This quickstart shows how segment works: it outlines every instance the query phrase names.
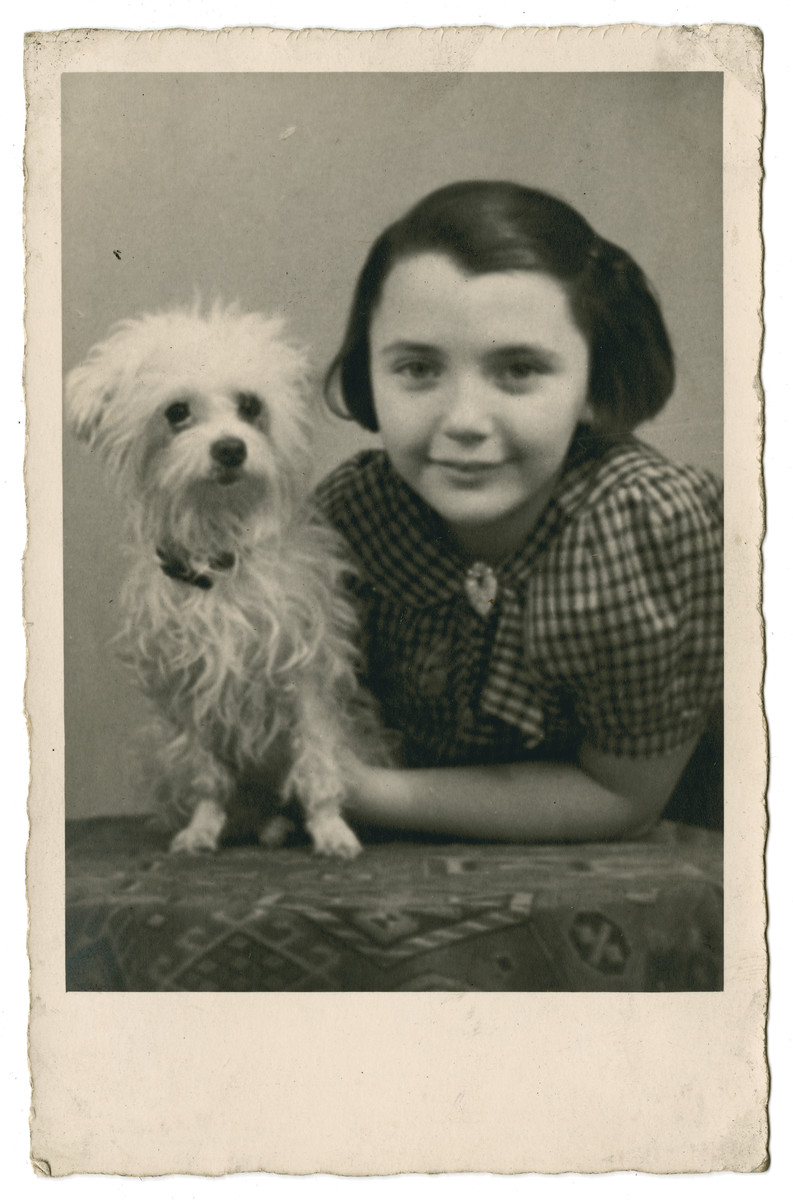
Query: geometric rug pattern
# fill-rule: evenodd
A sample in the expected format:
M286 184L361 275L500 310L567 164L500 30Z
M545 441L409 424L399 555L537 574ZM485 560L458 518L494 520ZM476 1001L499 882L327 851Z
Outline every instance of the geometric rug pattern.
M666 822L638 842L565 846L515 846L407 841L372 842L352 863L321 859L305 843L274 850L248 845L226 847L213 857L189 858L169 855L161 837L140 817L69 822L66 855L66 988L75 991L714 991L723 987L722 835L717 832Z

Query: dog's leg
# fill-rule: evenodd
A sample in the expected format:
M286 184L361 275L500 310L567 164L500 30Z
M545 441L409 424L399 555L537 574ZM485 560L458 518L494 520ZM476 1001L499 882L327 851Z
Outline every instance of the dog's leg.
M306 827L312 839L316 853L327 856L348 859L356 857L361 851L361 844L335 805L331 806L320 805L312 815L306 817Z
M305 825L318 854L349 859L355 857L361 850L360 842L341 814L346 789L341 767L342 757L342 742L331 707L311 688L302 688L298 703L298 718L296 731L293 737L294 761L283 790L284 798L297 797L305 813Z
M194 854L216 851L226 819L226 804L233 788L231 773L197 741L191 740L186 748L183 736L178 741L178 754L183 763L187 757L189 769L185 790L192 811L189 823L173 839L170 847L171 853Z
M173 838L170 847L171 853L182 853L195 854L203 852L214 852L217 848L220 835L226 820L226 813L214 798L203 798L198 801L188 825Z

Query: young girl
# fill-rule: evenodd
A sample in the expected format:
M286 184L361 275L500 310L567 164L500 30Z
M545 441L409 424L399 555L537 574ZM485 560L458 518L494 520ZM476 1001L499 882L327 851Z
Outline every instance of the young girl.
M361 768L355 776L347 812L361 823L465 837L527 841L603 839L640 834L658 819L721 693L721 489L707 473L673 465L630 433L636 425L659 412L674 387L673 355L661 314L640 269L625 251L599 237L580 215L557 198L510 183L477 181L454 184L429 195L376 241L361 272L342 346L328 371L326 393L332 406L381 434L384 450L362 452L330 474L317 492L322 508L347 539L359 566L370 687L401 740L404 768Z

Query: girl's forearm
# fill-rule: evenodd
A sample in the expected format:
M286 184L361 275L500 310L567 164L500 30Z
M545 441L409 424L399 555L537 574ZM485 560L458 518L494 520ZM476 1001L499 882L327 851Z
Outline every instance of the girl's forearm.
M473 838L523 842L607 840L639 833L656 819L663 804L654 796L638 799L625 795L595 780L578 765L552 762L525 762L493 766L414 770L370 769L361 776L347 810L352 818L367 824Z

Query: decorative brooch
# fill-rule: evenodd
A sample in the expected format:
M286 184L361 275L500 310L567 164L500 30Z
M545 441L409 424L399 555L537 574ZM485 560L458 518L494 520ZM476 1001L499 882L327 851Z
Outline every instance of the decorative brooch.
M465 593L473 609L480 617L485 618L493 613L498 591L498 583L495 574L490 566L482 562L476 562L467 571L464 583Z

